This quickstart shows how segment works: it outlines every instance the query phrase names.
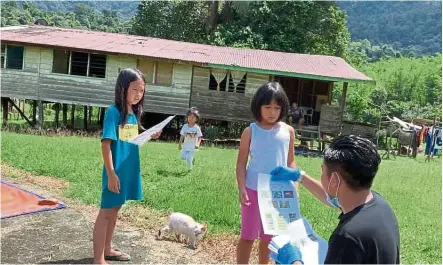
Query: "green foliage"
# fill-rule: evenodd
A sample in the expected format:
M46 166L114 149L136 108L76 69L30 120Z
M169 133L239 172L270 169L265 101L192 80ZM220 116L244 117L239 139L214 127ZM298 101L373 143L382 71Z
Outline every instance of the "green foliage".
M351 41L348 46L348 60L351 64L355 64L360 65L365 62L374 62L383 59L399 58L403 56L408 57L418 57L417 53L411 54L404 50L402 51L398 51L393 48L392 45L386 44L380 45L373 45L366 39L362 41Z
M403 58L383 59L374 63L363 63L357 66L358 69L370 76L376 81L376 85L349 83L346 111L347 119L371 122L377 122L381 114L393 116L407 120L414 118L424 118L433 119L434 117L441 119L442 115L441 111L442 105L441 99L442 93L442 57L440 53L435 55L416 59L410 58Z
M172 1L173 2L152 1L140 3L138 14L133 20L132 34L143 35L186 41L213 44L223 46L244 47L289 52L325 54L341 56L345 55L349 38L349 34L345 25L345 17L343 12L338 8L334 2L300 1L277 2L271 1L234 3L230 1L208 3L204 2Z
M413 56L426 54L430 55L441 51L442 31L442 8L441 1L388 1L384 2L380 1L339 1L338 4L345 12L347 16L347 25L350 32L352 40L367 40L376 45L390 44L395 50L401 50L403 54L409 57Z
M132 21L132 28L131 33L138 35L147 36L200 43L205 42L205 30L204 25L206 6L206 2L192 1L147 1L140 3L137 14Z
M91 0L93 1L31 1L35 6L43 11L66 12L73 12L76 5L78 4L82 4L86 5L92 9L99 13L105 10L116 11L120 15L126 19L133 17L136 14L138 5L139 5L140 1L97 1Z
M32 24L38 19L42 18L46 20L49 25L67 28L78 28L109 32L127 32L128 30L129 21L124 21L117 11L112 11L104 9L99 13L96 12L86 4L80 3L74 5L73 11L62 12L46 11L38 9L35 2L26 1L18 3L13 1L1 2L1 27Z

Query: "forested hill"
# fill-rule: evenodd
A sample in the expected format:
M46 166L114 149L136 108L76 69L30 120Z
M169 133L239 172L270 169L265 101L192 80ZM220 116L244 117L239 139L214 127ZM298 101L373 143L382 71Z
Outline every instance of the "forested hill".
M369 40L373 45L390 44L397 50L411 49L415 49L417 54L429 54L441 52L442 34L442 3L439 1L425 1L403 2L394 1L390 2L366 1L342 1L337 3L341 9L345 11L348 29L351 35L351 40Z
M126 18L130 18L136 15L138 6L140 1L63 1L57 0L59 1L28 1L34 3L39 9L47 11L65 12L74 10L75 5L80 4L85 4L92 8L101 13L103 10L118 11L122 17Z

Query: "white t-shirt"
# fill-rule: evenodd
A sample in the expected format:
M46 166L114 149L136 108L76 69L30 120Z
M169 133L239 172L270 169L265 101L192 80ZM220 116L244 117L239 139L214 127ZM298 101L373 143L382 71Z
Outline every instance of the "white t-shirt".
M180 135L184 136L183 150L186 151L190 151L194 150L197 143L198 138L203 136L200 128L199 126L195 124L194 126L190 127L186 123L182 128L180 132Z

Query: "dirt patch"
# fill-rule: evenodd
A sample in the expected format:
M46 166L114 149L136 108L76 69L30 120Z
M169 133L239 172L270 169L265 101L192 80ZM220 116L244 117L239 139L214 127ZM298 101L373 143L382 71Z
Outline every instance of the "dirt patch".
M47 198L55 198L68 205L68 209L2 220L2 262L11 263L89 263L92 256L92 227L99 209L95 206L87 205L74 199L63 197L63 192L69 187L68 183L52 177L44 176L36 176L2 163L1 166L2 174L9 183L17 184L23 188L39 194ZM235 263L237 236L230 234L207 235L200 243L197 250L192 250L170 238L166 240L158 241L154 239L158 229L166 224L169 213L162 212L142 206L136 203L129 203L122 208L119 217L115 239L117 246L131 253L134 263ZM21 245L27 250L21 254L15 255L14 251ZM45 243L40 249L35 242L36 238ZM252 255L251 262L258 263L257 255ZM38 228L43 223L46 230ZM72 246L74 251L65 251ZM258 251L255 245L253 253ZM16 238L19 234L24 238ZM50 186L52 191L47 191Z
M63 181L58 179L46 176L35 176L28 172L17 169L10 166L6 164L2 163L1 166L1 170L2 176L14 178L18 178L23 181L26 181L27 183L36 185L40 187L51 187L51 190L65 190L69 187L69 183Z

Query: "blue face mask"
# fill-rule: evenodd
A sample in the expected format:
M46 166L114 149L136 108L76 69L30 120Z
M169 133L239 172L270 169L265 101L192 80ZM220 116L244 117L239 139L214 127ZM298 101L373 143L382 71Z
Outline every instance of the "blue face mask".
M325 191L326 195L327 201L332 207L337 208L341 208L341 206L338 199L338 189L340 185L340 179L336 173L333 175L337 176L339 183L337 187L336 193L334 198L332 198L329 194L329 188L332 178L332 176L330 182L329 180L328 189L326 193Z

